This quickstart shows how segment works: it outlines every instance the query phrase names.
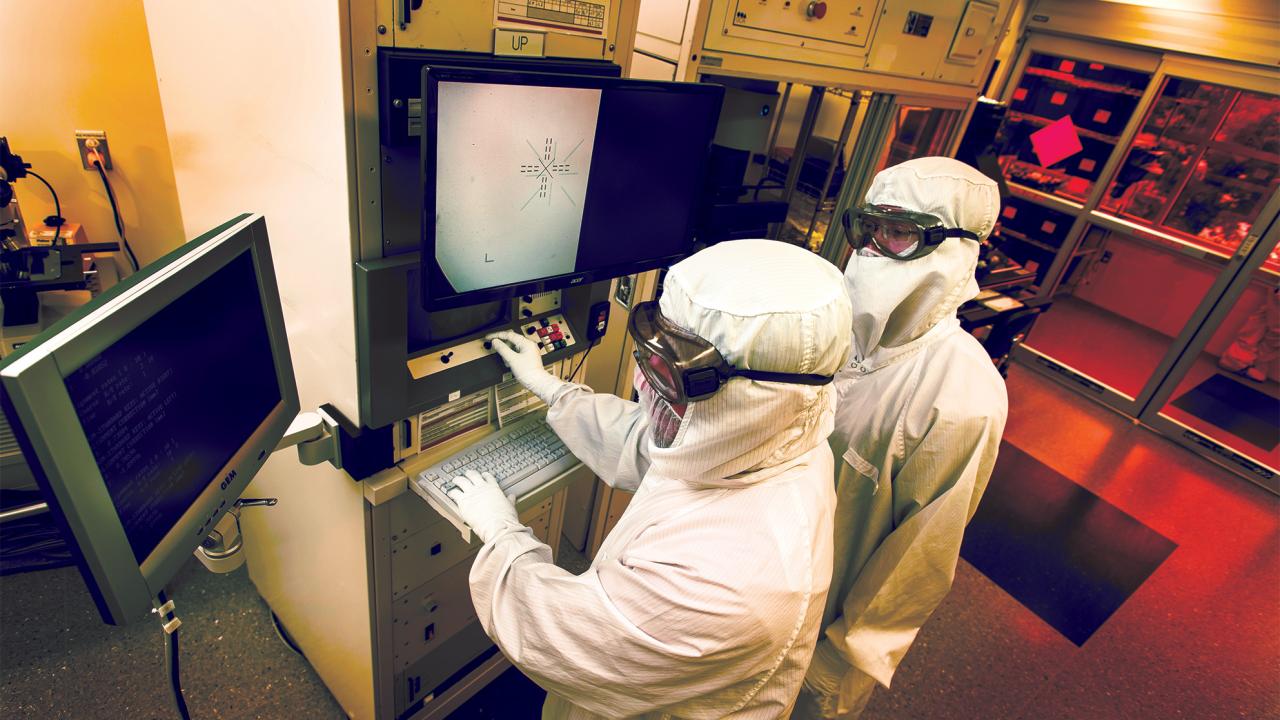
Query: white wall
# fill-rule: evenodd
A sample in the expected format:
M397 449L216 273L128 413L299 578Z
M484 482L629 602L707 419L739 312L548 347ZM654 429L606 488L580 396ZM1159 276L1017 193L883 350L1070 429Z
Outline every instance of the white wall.
M343 3L311 0L144 0L179 199L188 235L193 236L243 211L265 214L303 410L330 401L355 422L358 416L352 265L351 196L341 40ZM328 465L305 467L288 451L276 453L249 487L248 495L278 497L278 506L244 512L242 524L251 580L287 627L338 701L357 718L373 717L369 587L361 484Z
M141 0L115 0L105 3L40 0L5 0L0 5L0 16L5 32L0 72L0 134L8 137L12 149L56 188L66 220L83 225L89 242L117 241L110 205L98 174L82 167L74 136L75 129L106 130L114 167L108 174L119 203L126 233L141 264L147 264L194 236L184 236L173 172ZM54 213L54 204L46 188L32 177L15 182L16 192L28 229L41 225L44 217ZM126 259L119 257L120 267L128 267Z

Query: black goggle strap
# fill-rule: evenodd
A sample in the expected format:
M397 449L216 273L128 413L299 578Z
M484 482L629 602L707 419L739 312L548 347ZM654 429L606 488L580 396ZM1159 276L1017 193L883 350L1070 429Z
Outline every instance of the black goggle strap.
M834 380L834 375L804 374L782 373L766 371L746 370L741 370L734 368L732 372L733 376L737 376L755 380L770 382L777 382L817 386L828 384Z
M833 375L781 373L768 371L740 370L726 364L719 367L708 367L687 371L682 379L687 397L693 399L705 397L715 393L723 384L733 377L740 377L761 381L819 386L831 383L834 379Z
M946 228L942 237L945 238L955 237L966 238L978 241L980 240L979 235L973 232L959 228Z

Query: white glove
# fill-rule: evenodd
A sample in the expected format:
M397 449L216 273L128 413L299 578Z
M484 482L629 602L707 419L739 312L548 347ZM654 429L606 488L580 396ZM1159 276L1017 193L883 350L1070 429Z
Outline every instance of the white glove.
M460 516L475 532L486 543L505 527L520 525L514 504L504 494L493 476L486 472L482 474L474 470L468 470L465 476L457 476L452 480L454 487L447 491L447 495L455 502Z
M568 384L553 375L544 369L540 351L537 345L520 334L509 330L486 336L495 350L507 365L516 379L548 405L551 405L557 392Z

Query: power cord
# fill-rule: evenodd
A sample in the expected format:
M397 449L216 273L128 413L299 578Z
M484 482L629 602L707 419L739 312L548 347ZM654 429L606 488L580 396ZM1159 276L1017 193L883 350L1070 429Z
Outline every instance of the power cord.
M37 173L27 168L25 174L36 178L48 188L55 204L55 214L51 216L46 217L44 221L46 225L54 228L54 236L50 245L57 245L59 241L60 229L65 222L65 218L61 216L59 197L53 187L47 180Z
M95 151L93 163L101 179L108 197L113 214L115 226L131 264L134 272L138 271L140 266L134 253L127 239L115 195L111 186L100 158Z
M165 633L165 645L167 665L167 672L177 709L182 720L191 720L185 701L180 681L178 629L182 622L176 617L174 603L166 597L165 591L161 590L157 596L158 607L152 611L159 614L162 626Z
M595 346L590 346L579 361L576 367L572 371L568 381L572 383L579 370L585 362L591 350Z

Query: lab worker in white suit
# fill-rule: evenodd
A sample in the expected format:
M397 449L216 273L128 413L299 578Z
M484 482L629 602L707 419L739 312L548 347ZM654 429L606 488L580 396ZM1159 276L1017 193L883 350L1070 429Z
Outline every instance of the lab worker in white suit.
M548 422L575 455L613 487L635 491L635 497L586 572L578 577L552 564L552 550L523 525L492 479L475 474L455 480L458 511L484 541L469 578L479 620L510 661L549 692L542 717L779 718L791 712L816 642L833 566L834 460L827 442L836 403L832 378L848 354L850 307L839 270L810 252L778 242L745 239L711 247L671 267L659 302L639 303L630 314L629 331L636 342L638 404L562 381L543 371L537 347L516 333L497 333L494 344L517 378L549 405Z
M952 586L964 529L975 510L991 475L1007 415L1006 385L979 342L960 327L956 310L978 293L975 274L980 240L990 233L1000 208L997 184L969 166L947 157L913 159L878 173L861 207L851 209L841 222L854 251L844 275L853 310L852 354L836 377L837 417L830 443L836 460L838 505L835 522L835 566L822 634L795 717L854 718L861 713L877 684L886 687L919 630Z

